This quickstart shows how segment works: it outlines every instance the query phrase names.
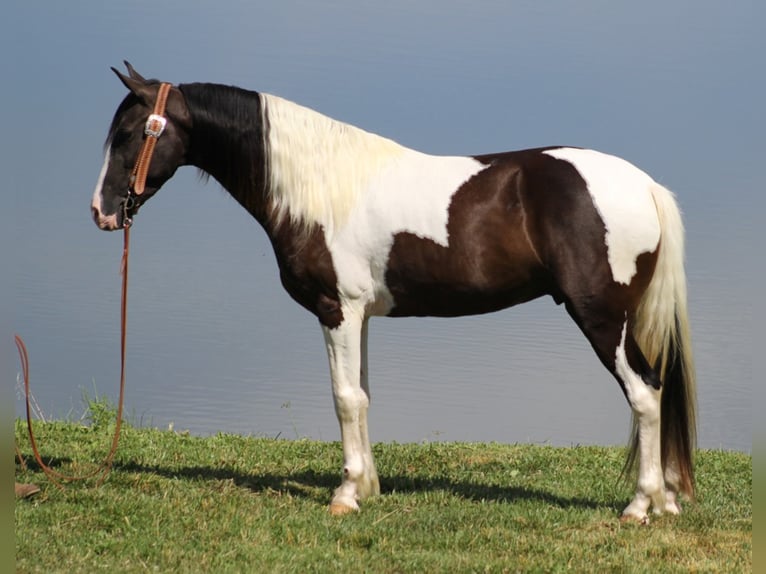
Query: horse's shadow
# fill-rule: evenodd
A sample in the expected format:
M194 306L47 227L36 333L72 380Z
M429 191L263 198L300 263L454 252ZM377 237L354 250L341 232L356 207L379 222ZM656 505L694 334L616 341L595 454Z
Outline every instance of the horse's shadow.
M183 478L216 481L231 481L239 487L248 489L253 492L278 491L297 497L310 499L322 505L328 503L330 493L339 485L340 476L334 473L318 472L309 470L280 474L248 474L229 468L215 468L200 466L193 466L177 469L131 462L114 463L113 469L135 473L149 473L168 478ZM421 478L408 475L390 475L380 474L381 493L410 493L434 491L444 491L464 499L480 502L487 501L495 502L536 501L562 508L575 508L593 509L618 506L617 501L612 504L601 502L585 497L572 497L562 496L549 491L527 487L491 485L451 479L447 477Z
M17 464L21 469L25 469L31 472L43 472L43 468L39 464L34 456L23 454L20 462L17 456ZM70 457L55 457L43 456L45 464L50 468L55 470L55 469L70 465L74 462Z
M237 486L255 492L278 491L297 497L310 499L320 504L327 503L329 495L341 480L338 474L308 470L279 474L272 473L260 474L245 473L229 468L215 468L204 466L189 466L178 469L154 465L141 464L134 461L114 462L112 468L123 472L152 474L167 478L180 478L215 481L231 481ZM389 475L381 474L380 479L382 493L410 493L434 491L443 491L467 500L511 503L515 501L538 501L555 507L594 509L608 507L618 508L618 500L611 503L599 502L586 497L567 497L545 490L515 486L488 485L475 482L455 480L447 477L420 478L412 475ZM54 469L71 463L70 458L46 458L46 464ZM34 457L25 456L24 461L28 469L35 472L42 470Z

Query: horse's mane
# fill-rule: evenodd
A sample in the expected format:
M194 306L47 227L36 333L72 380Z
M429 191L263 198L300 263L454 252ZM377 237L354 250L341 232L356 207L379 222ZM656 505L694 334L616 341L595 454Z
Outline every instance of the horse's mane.
M331 235L345 222L358 197L373 176L405 149L397 143L272 95L262 94L264 120L268 126L266 153L267 165L268 191L273 201L277 221L288 219L292 222L310 226L316 224L323 226L326 236Z
M264 125L262 120L261 101L258 93L235 87L215 84L192 83L179 85L191 115L194 132L194 141L204 144L204 163L208 166L215 166L216 178L251 214L259 202L255 194L262 193L265 183ZM200 177L207 178L210 174L204 167L200 167Z
M205 164L215 166L216 177L245 208L253 208L261 198L254 195L265 193L272 201L271 216L276 224L287 221L308 229L316 225L322 226L326 235L330 235L345 222L358 197L372 177L395 156L400 155L405 148L390 140L367 132L276 96L215 84L184 84L179 86L185 98L192 117L195 141L205 143Z

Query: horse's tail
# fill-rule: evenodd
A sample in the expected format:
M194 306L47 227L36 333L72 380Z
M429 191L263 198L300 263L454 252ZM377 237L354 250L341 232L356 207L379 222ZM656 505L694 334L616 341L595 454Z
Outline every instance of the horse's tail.
M654 275L637 309L633 331L634 337L649 363L656 369L662 382L661 409L661 456L663 468L670 468L676 472L680 491L693 499L694 491L693 453L696 445L696 387L687 308L687 291L684 267L684 229L680 211L671 192L658 184L653 184L652 191L661 228L660 247ZM638 443L637 423L634 416L631 446L626 464L626 470L634 470L637 461Z

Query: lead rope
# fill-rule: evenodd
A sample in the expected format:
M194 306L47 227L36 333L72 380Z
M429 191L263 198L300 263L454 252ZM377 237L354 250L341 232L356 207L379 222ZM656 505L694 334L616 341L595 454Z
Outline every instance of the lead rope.
M131 174L129 182L129 194L125 204L125 214L123 223L124 235L124 244L120 270L122 277L122 288L120 318L121 324L120 359L120 386L116 424L111 447L104 461L92 472L78 476L65 475L53 469L44 462L38 450L32 426L31 415L28 353L25 344L19 336L15 334L15 341L21 360L25 391L26 414L28 433L34 456L39 465L53 484L62 489L61 481L72 481L88 479L101 474L96 485L101 485L110 471L119 441L122 419L124 400L126 356L128 267L131 219L129 215L128 202L143 193L154 149L157 141L164 131L166 125L165 110L171 86L167 83L160 83L153 112L149 117L144 128L145 139ZM26 465L17 447L16 453L22 465Z
M19 335L14 336L21 363L24 383L27 427L30 441L35 459L50 481L59 488L64 490L61 481L75 481L88 479L101 474L96 484L100 486L109 474L119 442L124 402L126 355L128 266L130 234L130 226L125 226L124 231L124 245L120 268L122 280L121 308L120 312L121 330L120 353L120 385L116 423L110 450L101 464L93 471L83 475L65 475L55 470L44 462L38 448L33 429L31 418L29 364L27 348ZM16 453L23 468L26 466L20 452L16 446Z

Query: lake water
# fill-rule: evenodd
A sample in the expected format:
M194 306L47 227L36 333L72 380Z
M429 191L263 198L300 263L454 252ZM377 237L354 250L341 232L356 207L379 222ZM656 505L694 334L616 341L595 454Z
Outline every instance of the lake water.
M757 88L738 91L726 88L757 67L758 19L727 10L725 20L710 7L694 13L694 26L678 27L689 15L664 6L635 13L569 11L490 3L483 11L400 6L348 9L341 1L320 10L298 0L264 8L268 17L241 17L252 6L228 4L207 15L184 10L182 26L170 26L162 37L135 42L150 9L98 11L85 18L67 11L23 14L17 20L38 25L19 42L36 42L20 75L28 89L7 91L8 134L0 149L11 207L2 211L3 277L2 332L10 348L12 331L21 334L29 347L34 395L46 416L78 418L84 409L82 394L117 397L121 234L100 233L90 221L89 200L101 165L100 146L123 89L107 69L127 55L142 73L174 81L220 81L273 92L431 153L477 153L561 143L594 147L627 157L675 191L685 212L692 329L699 378L700 446L752 451L754 301L764 279L755 242L755 216L764 184L757 145L761 140L746 110L756 107ZM129 305L127 413L132 422L205 435L221 431L260 436L338 440L323 339L315 319L290 300L279 284L274 257L262 229L213 182L204 185L189 168L178 174L139 214L133 234ZM455 319L373 319L370 326L371 434L374 441L488 441L569 444L623 444L628 436L629 410L617 384L603 368L565 311L547 298L492 315ZM6 350L2 372L12 387L19 367ZM651 23L655 40L647 44L639 22ZM47 53L66 56L68 66L51 66ZM164 4L152 18L176 22ZM205 43L189 43L188 38L205 36Z

